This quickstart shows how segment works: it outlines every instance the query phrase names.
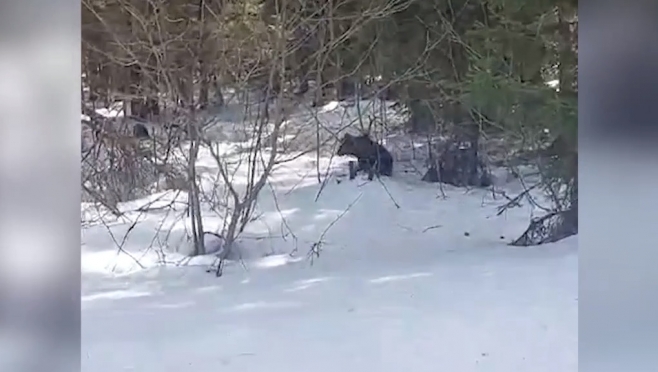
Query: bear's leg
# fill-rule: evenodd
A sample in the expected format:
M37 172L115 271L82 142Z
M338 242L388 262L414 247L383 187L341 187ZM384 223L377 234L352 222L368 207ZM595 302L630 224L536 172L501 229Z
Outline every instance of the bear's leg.
M354 180L356 176L358 169L358 165L353 161L349 161L348 165L349 167L349 178L350 180Z

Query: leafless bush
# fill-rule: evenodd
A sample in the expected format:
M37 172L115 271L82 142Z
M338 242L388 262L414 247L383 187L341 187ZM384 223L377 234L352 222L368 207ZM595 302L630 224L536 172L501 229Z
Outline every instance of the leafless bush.
M91 116L89 120L83 120L82 159L81 169L82 175L83 202L99 203L118 214L117 204L136 199L161 190L181 188L181 167L168 159L174 142L167 136L163 137L153 130L150 138L138 138L134 136L134 125L144 125L129 118L120 117L114 118L106 118L88 111Z

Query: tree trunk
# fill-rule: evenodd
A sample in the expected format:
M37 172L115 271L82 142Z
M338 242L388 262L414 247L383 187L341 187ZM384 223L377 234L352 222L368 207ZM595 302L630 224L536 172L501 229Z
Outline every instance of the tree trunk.
M213 98L213 103L220 107L223 107L225 103L223 95L221 88L221 85L218 78L215 74L212 74L211 80L213 88L213 94L214 94Z
M195 167L200 144L198 123L195 113L195 108L191 106L187 127L190 138L190 145L188 167L188 179L189 183L188 194L188 205L190 213L194 246L194 255L204 255L206 251L204 241L202 213L201 212L199 189L196 179L197 176Z
M558 47L559 57L559 85L560 93L564 95L572 95L574 91L576 79L576 68L578 60L574 48L576 36L571 23L574 18L573 10L566 4L561 4L558 8L558 23L559 43Z

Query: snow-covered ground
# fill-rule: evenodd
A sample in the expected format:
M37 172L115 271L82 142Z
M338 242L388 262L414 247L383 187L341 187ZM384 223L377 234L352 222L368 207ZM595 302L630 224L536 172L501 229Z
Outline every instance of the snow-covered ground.
M577 371L578 321L577 238L539 247L517 248L505 245L526 229L531 210L527 204L496 217L497 207L505 202L501 197L493 198L491 191L461 189L422 183L417 176L402 175L371 182L333 178L321 189L315 176L315 156L303 156L278 168L259 198L257 220L250 224L238 243L244 260L228 263L221 278L206 272L213 257L198 257L181 265L185 231L189 223L178 218L182 207L128 213L123 221L87 223L82 231L82 370L92 372L243 371L247 372L423 371L562 372ZM220 228L221 218L209 212L205 221L207 231ZM162 206L176 198L169 192L149 197ZM212 162L202 154L200 170L213 174ZM321 249L320 258L309 259L308 251L315 246ZM137 209L147 199L123 205L123 209ZM94 212L86 209L88 219Z

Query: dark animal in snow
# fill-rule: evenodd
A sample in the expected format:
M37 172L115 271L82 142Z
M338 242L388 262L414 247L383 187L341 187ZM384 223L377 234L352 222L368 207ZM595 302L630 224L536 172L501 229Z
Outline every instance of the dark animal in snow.
M137 123L136 123L133 128L133 134L135 138L140 139L146 139L150 138L149 132L148 132L147 128L143 124Z
M393 170L393 158L390 152L383 146L375 142L367 135L354 136L349 134L345 134L337 151L338 156L352 155L356 157L358 161L356 166L354 172L363 171L368 172L370 180L375 173L377 175L392 176Z

